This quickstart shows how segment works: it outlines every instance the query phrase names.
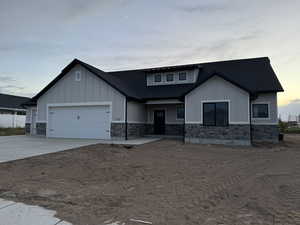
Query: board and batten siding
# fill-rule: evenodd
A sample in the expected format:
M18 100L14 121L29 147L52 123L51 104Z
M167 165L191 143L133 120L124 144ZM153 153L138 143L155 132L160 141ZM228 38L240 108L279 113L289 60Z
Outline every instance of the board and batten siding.
M269 117L267 118L252 118L251 122L253 123L251 124L260 125L258 124L265 125L274 125L278 124L278 114L277 97L277 93L267 93L263 94L259 94L257 98L255 100L251 101L251 104L260 104L258 103L268 104L269 108Z
M37 121L46 122L47 104L68 103L75 103L98 102L112 102L112 122L124 122L124 116L125 96L95 75L91 73L83 67L79 65L77 65L73 68L62 78L52 87L44 94L39 98L37 102L37 106L38 116ZM80 81L76 81L75 76L76 71L81 71L81 77Z
M189 93L185 97L186 123L194 123L203 124L203 118L202 113L203 109L202 106L203 102L228 101L229 103L229 124L249 124L249 94L245 91L231 83L225 80L218 76L214 76Z

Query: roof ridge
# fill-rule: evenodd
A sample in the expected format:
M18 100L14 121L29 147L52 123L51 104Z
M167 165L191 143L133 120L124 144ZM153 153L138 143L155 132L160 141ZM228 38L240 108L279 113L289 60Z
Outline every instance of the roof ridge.
M265 60L269 62L271 62L270 61L269 57L265 56L263 57L246 58L238 59L224 60L218 61L214 61L198 63L182 64L178 65L162 66L156 67L152 67L136 69L121 70L111 71L104 71L107 73L114 73L123 72L140 71L144 71L156 69L171 68L181 67L188 66L199 66L205 64L219 63L230 62L243 61L260 60Z

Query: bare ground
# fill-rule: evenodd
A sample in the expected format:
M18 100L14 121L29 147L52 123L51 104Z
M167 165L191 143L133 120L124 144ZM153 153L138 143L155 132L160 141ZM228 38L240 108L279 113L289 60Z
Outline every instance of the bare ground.
M300 135L287 135L285 142L277 145L263 144L252 147L227 147L223 146L183 144L179 141L165 140L131 148L109 145L96 145L0 164L0 197L29 204L39 205L57 211L58 217L78 225L102 225L106 221L121 221L127 225L139 223L129 222L131 218L149 221L158 225L185 225L201 224L210 225L231 225L248 224L277 225L300 224Z

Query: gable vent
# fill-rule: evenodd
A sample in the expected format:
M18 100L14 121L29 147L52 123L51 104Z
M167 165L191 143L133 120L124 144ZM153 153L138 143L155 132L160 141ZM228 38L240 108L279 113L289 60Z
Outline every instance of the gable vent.
M75 74L75 81L80 81L81 79L81 71L76 71Z

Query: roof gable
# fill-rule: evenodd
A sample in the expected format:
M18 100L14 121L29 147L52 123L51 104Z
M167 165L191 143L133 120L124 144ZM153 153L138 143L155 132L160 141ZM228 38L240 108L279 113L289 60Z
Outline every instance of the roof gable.
M274 72L270 64L269 58L264 57L262 58L258 58L224 61L174 66L153 68L123 71L105 72L97 68L83 62L77 59L75 59L52 81L40 92L33 98L34 102L50 88L77 64L79 64L98 77L106 82L125 96L140 101L152 99L182 98L192 90L197 87L216 74L226 80L246 91L253 95L266 92L275 92L284 91ZM146 75L157 71L180 70L183 68L199 68L198 80L192 84L169 85L159 86L147 86Z
M124 95L127 96L127 94L122 90L123 89L118 87L122 85L117 85L117 84L116 80L112 77L107 76L107 74L103 71L96 68L77 59L74 59L71 63L66 66L57 77L53 80L43 89L36 95L31 99L35 101L45 93L61 79L77 65L80 65L90 72L95 75L102 80L117 90Z
M216 81L215 78L218 78L217 83L219 85L224 85L228 86L229 84L232 88L237 90L237 89L241 92L248 94L246 95L250 94L250 92L244 88L236 84L236 83L229 80L223 76L219 74L215 73L214 73L202 82L197 85L196 85L186 93L183 95L186 96L190 94L194 91L198 90L200 87L200 89L206 85L211 81L213 82ZM222 81L222 83L219 82ZM210 87L209 87L210 89L212 88ZM227 85L226 84L227 82Z

